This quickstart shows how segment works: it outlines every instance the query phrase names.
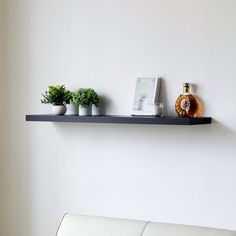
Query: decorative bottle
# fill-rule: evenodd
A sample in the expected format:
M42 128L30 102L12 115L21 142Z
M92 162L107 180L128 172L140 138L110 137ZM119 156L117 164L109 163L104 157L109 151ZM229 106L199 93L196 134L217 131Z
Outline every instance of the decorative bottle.
M198 111L198 104L196 99L190 92L190 84L188 83L184 83L183 88L183 92L177 99L175 105L175 109L178 117L195 117Z

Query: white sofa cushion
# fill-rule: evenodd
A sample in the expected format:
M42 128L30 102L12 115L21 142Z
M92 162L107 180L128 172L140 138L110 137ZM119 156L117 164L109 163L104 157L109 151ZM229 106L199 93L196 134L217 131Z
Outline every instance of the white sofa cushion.
M128 220L116 219L101 217L83 216L72 214L66 214L63 219L57 233L57 236L141 236L145 228L146 222L142 221Z
M222 230L210 228L181 225L159 223L156 223L150 222L145 229L143 236L236 236L236 232L231 231L227 230Z
M84 216L72 214L66 214L63 218L58 230L56 236L236 236L236 231L223 230L201 227L181 225L170 224L160 223L141 221L121 219L108 218L102 217Z

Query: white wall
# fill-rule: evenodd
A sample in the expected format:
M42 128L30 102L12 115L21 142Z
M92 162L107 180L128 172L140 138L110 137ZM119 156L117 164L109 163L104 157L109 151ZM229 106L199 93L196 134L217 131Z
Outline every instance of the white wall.
M8 107L8 154L7 158L8 172L8 213L11 221L6 236L53 236L61 217L65 212L153 220L157 221L236 229L236 164L235 85L236 33L235 29L236 19L235 10L236 4L235 0L109 0L7 0L8 40ZM197 93L205 103L206 115L214 117L214 124L194 127L132 125L29 123L24 122L24 115L28 113L48 113L50 108L40 104L40 97L50 84L66 84L69 89L91 86L110 99L107 114L129 114L132 103L135 81L138 76L155 76L160 73L165 77L164 96L168 113L173 115L175 99L181 91L182 82L188 81L197 85Z
M0 91L0 99L1 103L0 116L0 194L0 213L1 211L0 218L0 234L7 235L7 227L8 229L7 222L8 224L7 215L7 206L6 202L7 196L7 161L6 163L7 157L7 150L6 143L7 131L6 126L7 108L5 105L7 100L6 95L7 88L6 87L6 49L6 6L4 1L0 0Z

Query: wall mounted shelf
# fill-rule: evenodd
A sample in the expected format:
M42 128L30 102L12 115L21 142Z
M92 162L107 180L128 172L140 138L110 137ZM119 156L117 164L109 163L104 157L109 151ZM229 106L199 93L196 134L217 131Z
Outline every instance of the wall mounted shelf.
M186 117L182 118L171 116L160 117L138 116L109 116L111 115L103 116L92 116L60 115L26 115L26 121L50 122L67 122L90 123L102 123L125 124L139 124L162 125L193 125L210 124L211 122L211 117L206 117L188 118Z

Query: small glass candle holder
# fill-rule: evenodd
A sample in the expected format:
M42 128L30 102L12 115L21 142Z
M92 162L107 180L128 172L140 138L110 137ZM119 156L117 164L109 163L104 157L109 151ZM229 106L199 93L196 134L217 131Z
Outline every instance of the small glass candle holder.
M162 103L156 103L158 104L154 104L153 107L152 112L152 116L161 117L163 117L164 113L164 104Z

